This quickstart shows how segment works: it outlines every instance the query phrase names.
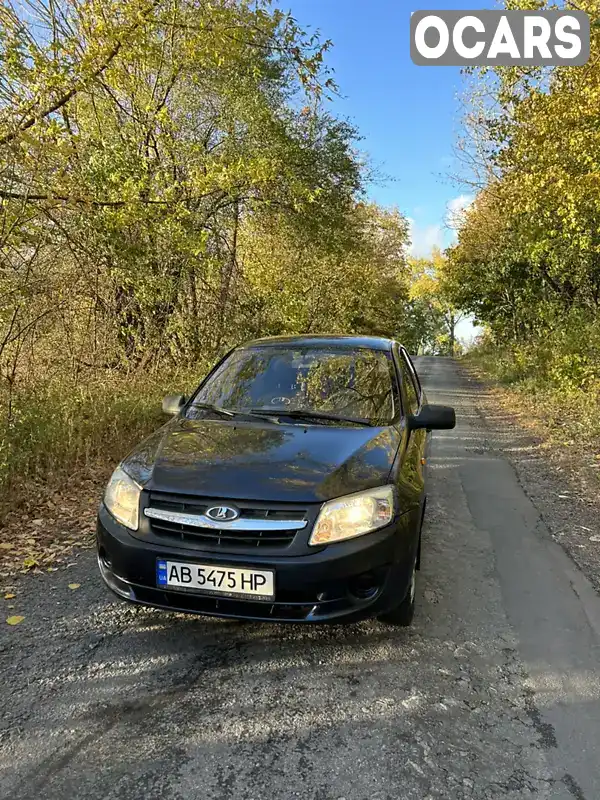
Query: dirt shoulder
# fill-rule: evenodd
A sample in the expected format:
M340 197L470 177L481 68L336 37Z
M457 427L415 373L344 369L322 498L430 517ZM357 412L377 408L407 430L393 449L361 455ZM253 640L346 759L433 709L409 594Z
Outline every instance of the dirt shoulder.
M521 391L499 385L487 377L482 370L465 361L459 366L477 395L476 404L489 432L489 446L503 454L514 466L524 490L533 502L552 535L562 545L600 593L600 441L583 433L577 436L577 421L573 417L573 409L534 400Z
M20 504L18 508L3 515L0 531L0 592L11 594L14 582L19 574L52 572L69 562L76 549L89 546L94 542L96 512L105 478L102 472L102 478L80 478L76 481L69 481L68 488L51 491L48 487L31 485L29 494L31 498L30 502Z

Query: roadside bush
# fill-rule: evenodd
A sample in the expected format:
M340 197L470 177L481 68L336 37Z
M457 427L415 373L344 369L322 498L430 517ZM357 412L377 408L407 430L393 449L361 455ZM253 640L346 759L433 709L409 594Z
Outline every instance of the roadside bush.
M21 385L8 396L1 397L1 407L9 409L9 415L0 426L0 513L9 500L12 507L25 497L31 484L40 484L51 490L68 479L75 483L82 477L103 478L106 471L126 454L135 443L166 420L161 411L161 402L164 395L170 392L191 390L202 376L204 367L199 365L198 369L168 375L135 375L109 374L89 379L84 383L76 384L67 378Z
M598 349L600 334L598 324L576 325L574 319L571 325L548 333L542 338L532 339L525 344L513 345L495 342L489 334L482 337L476 346L472 348L465 358L465 362L516 393L520 407L530 410L534 416L542 420L556 440L569 445L576 441L590 441L600 437L600 356Z

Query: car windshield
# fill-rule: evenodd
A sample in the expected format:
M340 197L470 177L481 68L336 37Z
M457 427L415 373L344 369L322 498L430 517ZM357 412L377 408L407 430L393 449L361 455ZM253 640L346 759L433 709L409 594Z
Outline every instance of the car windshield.
M287 412L331 415L349 419L366 420L374 424L388 424L394 416L394 376L390 354L383 351L361 348L335 348L267 346L237 349L218 368L194 397L190 412L195 417L201 404L210 405L238 412Z

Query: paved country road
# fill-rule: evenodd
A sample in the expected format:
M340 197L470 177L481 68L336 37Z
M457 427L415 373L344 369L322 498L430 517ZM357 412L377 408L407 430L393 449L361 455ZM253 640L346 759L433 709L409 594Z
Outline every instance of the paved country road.
M431 484L414 629L394 630L372 621L349 627L311 627L225 622L132 608L113 600L100 584L91 552L81 554L70 568L46 577L25 576L21 584L23 624L14 628L0 626L0 797L12 800L104 799L135 800L277 800L284 797L323 800L425 800L429 798L547 798L599 800L600 794L600 601L585 577L552 539L509 463L493 442L479 409L477 385L466 380L451 360L422 358L419 366L431 400L455 404L459 420L456 430L435 434L430 469ZM67 588L70 581L82 584L75 592Z

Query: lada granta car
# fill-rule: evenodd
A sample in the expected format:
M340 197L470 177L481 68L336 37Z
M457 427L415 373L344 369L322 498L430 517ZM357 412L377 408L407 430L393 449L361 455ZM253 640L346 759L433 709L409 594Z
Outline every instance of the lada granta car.
M449 407L429 405L406 349L393 340L378 337L300 336L260 339L235 348L217 364L189 398L175 394L164 399L163 410L174 418L129 453L112 475L99 510L97 528L98 565L104 581L116 595L131 602L174 611L245 619L299 622L340 622L375 616L397 625L410 625L415 607L415 573L419 566L422 524L426 500L426 462L430 430L455 427L455 412Z

